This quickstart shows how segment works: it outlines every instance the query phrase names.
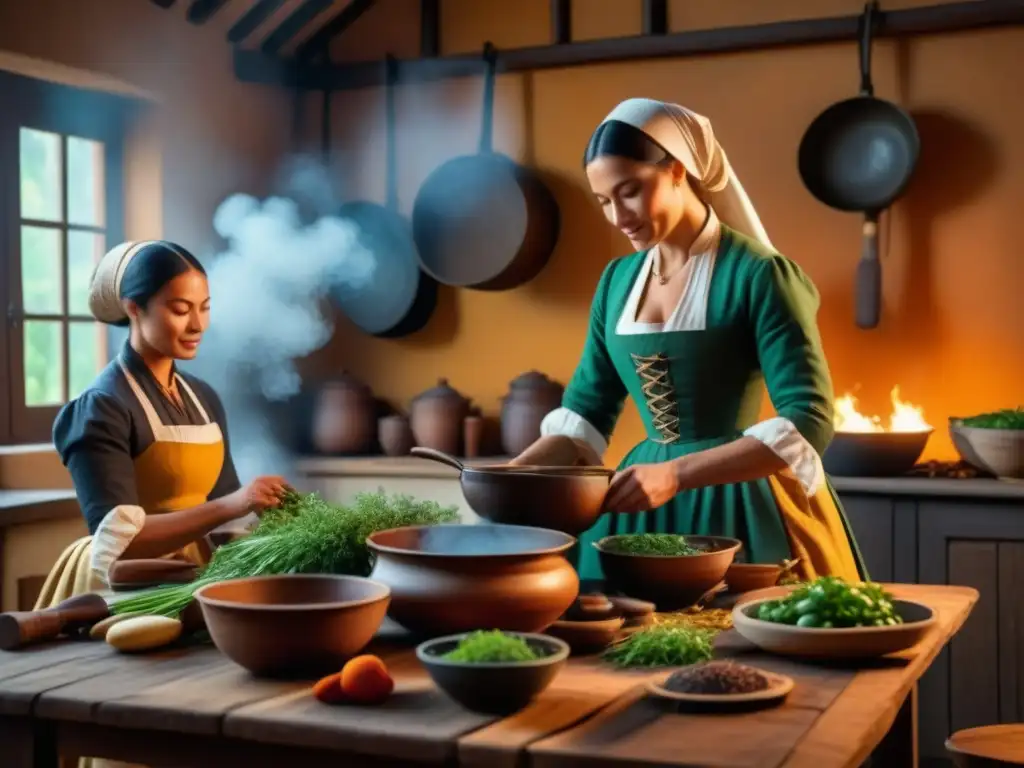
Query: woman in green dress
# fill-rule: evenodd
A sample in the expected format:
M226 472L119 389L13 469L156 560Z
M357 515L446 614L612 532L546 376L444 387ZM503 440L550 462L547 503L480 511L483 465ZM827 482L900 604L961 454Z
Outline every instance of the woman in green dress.
M806 579L828 574L852 580L868 577L839 502L824 473L820 458L833 434L832 386L816 323L819 293L800 268L775 250L706 119L682 107L648 99L630 99L617 106L593 133L583 160L589 184L607 219L630 239L636 253L613 260L604 270L593 300L586 344L560 408L545 417L541 438L514 461L520 464L600 463L627 395L638 405L648 436L625 456L608 493L603 517L581 537L579 571L582 579L602 578L593 542L609 534L639 532L726 535L742 540L746 562L767 563L798 557L797 575ZM765 385L777 415L757 421Z

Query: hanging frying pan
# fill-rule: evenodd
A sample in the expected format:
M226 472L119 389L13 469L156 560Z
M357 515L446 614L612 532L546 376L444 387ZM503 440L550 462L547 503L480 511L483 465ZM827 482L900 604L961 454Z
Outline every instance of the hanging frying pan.
M534 278L546 264L557 242L560 226L560 214L556 200L537 173L492 150L492 135L496 52L489 42L484 49L486 68L481 138L478 154L458 157L443 164L430 174L417 194L412 217L413 229L423 269L444 284L483 290L509 290Z
M902 109L891 102L875 97L871 77L871 44L878 4L873 1L866 4L860 23L860 54L861 88L858 96L832 105L815 119L804 135L799 148L798 167L804 184L815 198L834 209L864 213L862 256L857 270L856 291L856 324L863 329L877 328L881 307L881 267L878 257L878 221L880 214L900 196L909 182L919 157L920 139L913 119Z
M386 162L386 205L365 201L346 203L337 211L340 217L355 221L361 230L360 242L374 254L377 264L369 285L357 289L341 283L331 288L331 294L341 311L366 333L377 337L394 338L410 335L424 327L436 308L438 288L436 281L422 271L408 220L398 212L395 111L394 100L396 70L394 58L390 56L385 60Z

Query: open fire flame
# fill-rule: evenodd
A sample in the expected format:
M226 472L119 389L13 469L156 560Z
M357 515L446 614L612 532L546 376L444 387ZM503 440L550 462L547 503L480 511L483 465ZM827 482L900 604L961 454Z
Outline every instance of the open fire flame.
M867 416L858 411L856 398L849 394L836 399L834 406L834 424L836 432L859 433L905 432L925 432L932 428L924 418L922 409L900 399L898 385L891 390L891 398L893 409L889 417L888 427L884 426L879 416Z

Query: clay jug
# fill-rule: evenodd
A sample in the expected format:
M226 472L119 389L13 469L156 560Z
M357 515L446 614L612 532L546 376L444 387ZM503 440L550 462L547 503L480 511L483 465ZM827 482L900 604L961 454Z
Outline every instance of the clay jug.
M392 414L380 418L378 425L378 439L384 454L391 457L407 456L415 443L408 418L401 414Z
M562 385L538 371L528 371L510 382L508 393L502 398L501 421L501 438L503 451L509 456L516 456L521 453L540 437L540 425L546 415L560 406L564 390Z
M441 378L436 386L421 393L413 399L410 408L410 421L413 435L418 446L430 448L456 456L461 455L464 421L469 413L470 401L449 385L447 379Z
M373 449L377 433L376 403L370 387L344 370L340 375L324 383L318 394L314 411L312 435L314 445L319 453L341 455L367 453Z

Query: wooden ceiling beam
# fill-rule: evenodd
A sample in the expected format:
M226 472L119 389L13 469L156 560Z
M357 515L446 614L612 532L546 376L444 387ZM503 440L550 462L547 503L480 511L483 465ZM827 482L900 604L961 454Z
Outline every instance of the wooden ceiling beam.
M858 41L861 14L686 31L650 36L645 35L503 50L498 50L496 64L498 72L517 72L586 66L602 63L682 57ZM876 35L889 38L931 35L1005 26L1024 26L1024 0L964 0L879 13ZM384 82L384 68L379 60L305 68L263 56L259 52L239 51L235 52L235 76L242 81L284 84L315 90L342 90L381 86ZM486 66L480 54L462 54L428 59L403 60L396 62L397 77L400 82L419 82L460 77L480 77Z
M306 0L293 11L264 41L261 46L262 52L267 55L275 55L304 28L332 5L332 0Z
M231 27L227 33L227 40L233 44L239 44L251 35L260 26L264 23L279 9L284 5L285 0L257 0Z
M332 40L342 34L374 5L374 0L351 0L342 10L298 47L296 51L296 58L302 61L308 61L318 56L322 55L326 58Z

